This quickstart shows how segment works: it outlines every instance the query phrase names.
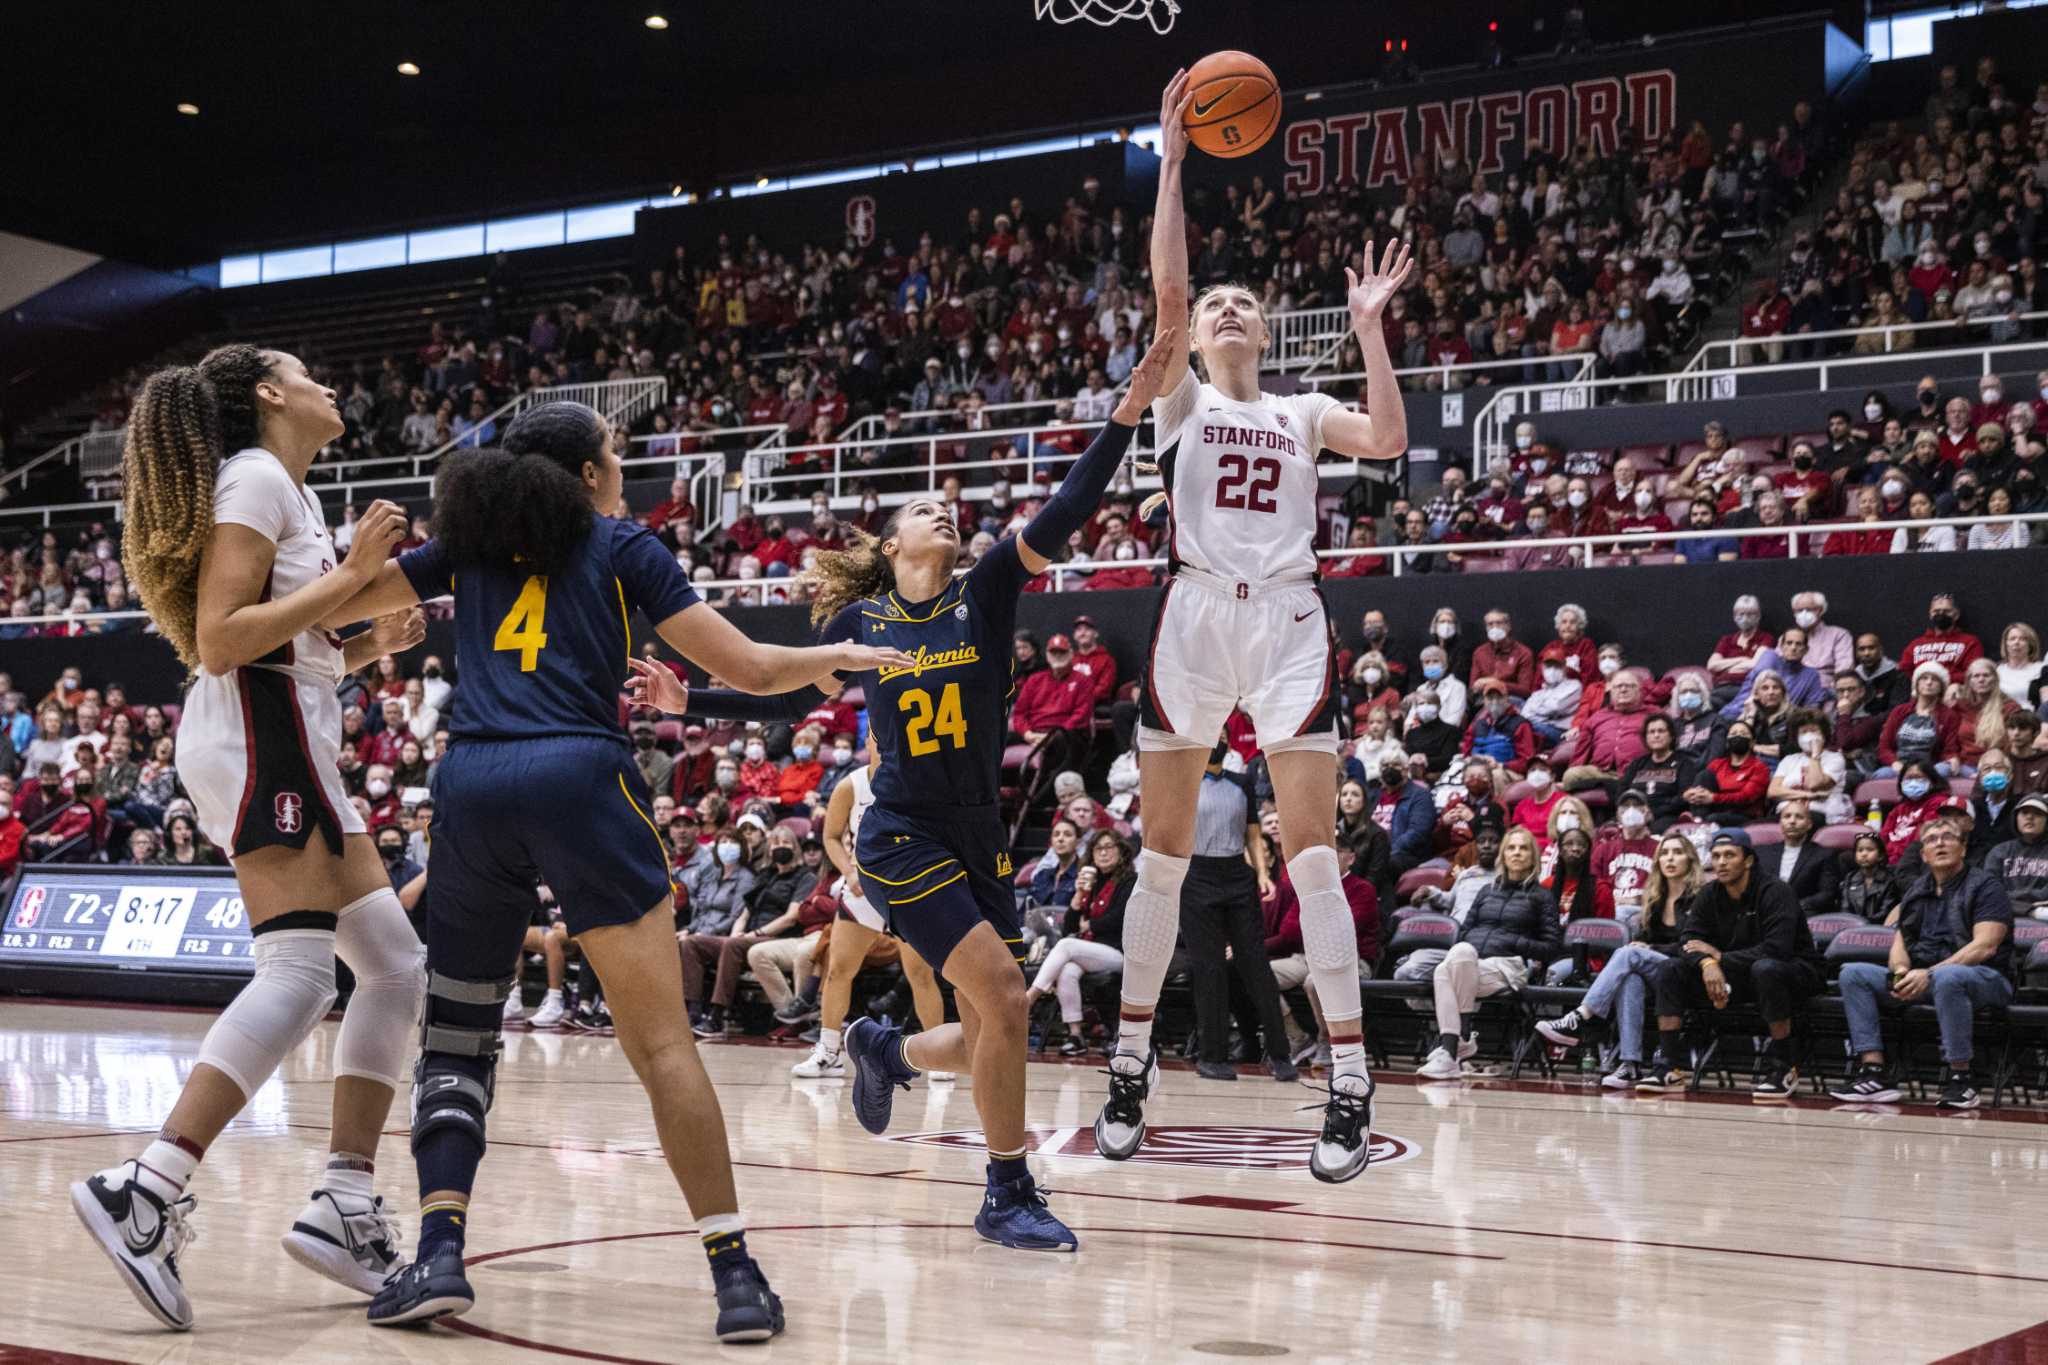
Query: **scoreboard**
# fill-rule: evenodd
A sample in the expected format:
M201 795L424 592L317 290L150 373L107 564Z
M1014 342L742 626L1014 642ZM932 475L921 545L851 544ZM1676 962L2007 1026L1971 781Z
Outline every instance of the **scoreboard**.
M171 1003L220 1003L232 998L253 972L253 943L239 889L229 869L75 864L26 864L7 897L0 921L0 990L89 996Z

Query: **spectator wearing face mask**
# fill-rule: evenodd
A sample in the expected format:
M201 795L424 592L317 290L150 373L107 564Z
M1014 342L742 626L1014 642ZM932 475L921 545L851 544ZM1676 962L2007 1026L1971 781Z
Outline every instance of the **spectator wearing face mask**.
M1410 778L1406 765L1389 758L1376 775L1378 780L1370 795L1371 818L1389 837L1392 867L1397 877L1433 856L1437 811L1428 787Z
M1723 720L1731 720L1742 714L1750 699L1758 679L1767 673L1776 675L1783 683L1788 703L1794 706L1819 707L1829 699L1828 683L1819 671L1806 663L1808 641L1805 628L1795 626L1782 633L1774 646L1761 652L1732 699L1722 710Z
M1635 791L1648 801L1652 827L1661 833L1686 813L1685 792L1698 784L1701 767L1698 759L1678 746L1678 729L1670 716L1653 710L1642 721L1640 731L1643 752L1625 768L1617 785L1620 792Z
M1484 756L1467 756L1459 777L1460 790L1450 792L1439 816L1436 837L1439 848L1454 849L1470 841L1475 826L1482 820L1505 824L1509 817L1503 797L1507 780L1493 762Z
M1513 573L1573 568L1578 562L1577 547L1568 545L1528 546L1518 545L1507 551L1504 560L1507 572ZM1524 539L1535 540L1553 538L1552 510L1546 502L1529 504L1524 517Z
M1755 737L1748 722L1738 720L1727 726L1720 756L1708 761L1699 783L1684 793L1686 803L1701 818L1723 825L1744 823L1755 818L1763 806L1772 768L1755 754Z
M1791 519L1800 523L1823 520L1832 515L1834 503L1834 482L1827 472L1820 470L1812 443L1802 440L1793 442L1789 454L1790 469L1777 474L1773 481Z
M1481 708L1467 726L1461 746L1462 753L1484 757L1518 775L1524 771L1535 750L1536 736L1533 729L1512 703L1507 684L1500 679L1491 676L1478 678L1475 686L1482 700Z
M843 734L833 737L828 748L823 751L823 771L816 788L815 803L821 807L828 803L834 790L855 770L857 754L850 735Z
M1562 642L1554 641L1545 647L1538 661L1538 685L1521 707L1522 715L1544 746L1556 744L1571 725L1585 687L1569 666L1577 656L1568 653ZM1588 666L1588 675L1597 676L1597 666Z
M1537 675L1534 655L1528 646L1514 639L1512 634L1513 622L1509 612L1497 607L1488 610L1484 617L1485 640L1474 648L1468 676L1475 687L1485 678L1496 678L1504 684L1509 695L1525 697L1535 690Z
M1886 815L1879 830L1885 842L1888 861L1896 867L1917 844L1922 826L1942 810L1950 795L1948 787L1932 763L1915 757L1900 764L1898 780L1900 799Z
M1443 772L1461 751L1465 729L1442 720L1438 695L1433 685L1425 683L1411 698L1410 719L1400 744L1411 757L1422 759L1426 772L1434 774Z
M1775 635L1761 627L1761 607L1756 597L1746 594L1735 600L1733 611L1735 630L1721 636L1707 662L1707 668L1714 685L1717 699L1726 700L1734 697L1763 654L1775 644Z
M634 721L632 732L635 764L639 769L650 791L660 791L666 787L675 761L658 747L657 730L653 721Z
M826 772L820 756L821 733L814 727L806 726L796 732L793 738L790 763L781 770L775 797L779 812L784 815L807 815L818 799L817 793Z
M1956 598L1943 592L1934 596L1930 602L1927 630L1912 640L1901 653L1898 667L1909 672L1928 662L1940 664L1953 677L1959 676L1984 652L1981 642L1975 635L1959 628L1960 612Z
M1359 656L1351 670L1351 685L1347 691L1354 729L1363 728L1364 719L1373 709L1386 709L1391 715L1403 709L1399 691L1392 685L1389 666L1384 656L1375 650L1369 650ZM1440 704L1440 699L1436 689L1431 686L1432 700Z
M1566 735L1566 740L1574 740L1593 715L1606 704L1608 683L1625 667L1625 652L1619 642L1611 641L1600 646L1596 655L1595 677L1585 681L1572 729Z
M1611 530L1608 514L1594 497L1592 481L1584 476L1572 476L1567 485L1566 508L1554 521L1552 528L1554 534L1564 536L1592 536L1604 534Z
M670 793L679 805L693 804L713 789L718 755L709 744L704 726L693 722L685 726L681 749L672 761L669 778Z
M1644 715L1643 680L1633 670L1614 673L1604 689L1603 705L1590 715L1568 743L1570 747L1558 757L1569 764L1561 778L1567 790L1577 790L1615 781L1644 751L1642 735Z
M1452 726L1462 726L1467 722L1470 694L1466 684L1450 673L1448 655L1439 645L1431 644L1423 648L1418 657L1418 667L1423 685L1431 686L1436 698L1439 718ZM1415 699L1412 695L1402 704L1412 712ZM1386 666L1392 671L1391 662Z
M1510 822L1513 826L1526 829L1541 839L1546 839L1552 814L1560 801L1568 799L1562 788L1555 784L1549 759L1538 754L1531 759L1523 779L1531 791L1515 803Z
M748 736L743 747L743 758L737 769L737 796L739 800L760 799L771 801L776 799L780 781L780 769L768 756L765 742L757 730Z
M1788 752L1779 760L1767 793L1772 801L1807 803L1814 818L1825 824L1846 823L1854 818L1846 759L1834 744L1828 712L1800 707L1787 717L1786 728L1798 752Z

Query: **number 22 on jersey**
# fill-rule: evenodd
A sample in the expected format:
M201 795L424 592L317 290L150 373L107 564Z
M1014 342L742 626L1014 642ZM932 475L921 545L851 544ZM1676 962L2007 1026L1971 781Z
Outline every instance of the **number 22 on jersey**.
M544 623L548 579L543 575L530 575L511 608L498 626L493 643L494 651L519 651L521 672L533 672L537 666L539 653L547 644Z
M1223 509L1271 513L1279 510L1273 496L1281 480L1282 466L1278 460L1266 456L1249 460L1242 454L1231 452L1219 457L1218 467L1222 474L1216 488L1216 506Z
M941 692L935 711L930 693L921 688L908 689L899 696L898 709L909 716L904 725L904 733L912 756L924 756L936 753L943 747L940 740L929 736L950 737L955 748L966 748L966 725L962 709L958 683L950 683Z

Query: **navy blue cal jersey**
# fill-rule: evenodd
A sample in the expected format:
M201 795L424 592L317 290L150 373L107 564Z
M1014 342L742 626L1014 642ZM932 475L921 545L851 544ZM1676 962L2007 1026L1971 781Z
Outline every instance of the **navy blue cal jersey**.
M454 593L460 681L453 698L450 732L454 738L517 739L576 734L623 739L617 700L627 673L629 612L637 609L656 624L701 601L671 554L649 530L634 523L600 516L562 569L550 576L449 563L438 539L400 556L399 565L422 601Z
M898 648L919 661L914 667L873 670L858 675L882 765L872 783L877 804L906 811L992 806L997 802L1013 684L1013 637L1019 592L1031 576L1021 563L1015 537L1008 537L930 602L906 602L895 591L850 604L834 617L821 636L821 643L855 642Z

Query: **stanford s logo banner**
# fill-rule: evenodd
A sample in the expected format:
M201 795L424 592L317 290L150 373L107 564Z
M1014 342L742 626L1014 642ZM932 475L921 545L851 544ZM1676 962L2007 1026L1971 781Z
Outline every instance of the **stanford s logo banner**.
M286 835L298 833L302 829L303 801L297 793L283 792L276 796L273 803L276 829Z
M872 243L876 234L878 216L876 203L872 196L863 194L850 197L845 205L844 218L846 229L859 246L865 247Z
M18 929L29 929L36 925L47 896L47 888L40 885L29 886L23 893L14 916L14 927Z
M1306 1166L1318 1130L1246 1125L1150 1126L1139 1150L1130 1158L1133 1162L1233 1169L1295 1170ZM1040 1157L1068 1157L1101 1160L1090 1127L1033 1125L1027 1129L1027 1145ZM883 1141L981 1152L985 1142L980 1130L962 1129L885 1136ZM1405 1161L1419 1153L1417 1142L1374 1131L1370 1136L1370 1162L1375 1166Z

